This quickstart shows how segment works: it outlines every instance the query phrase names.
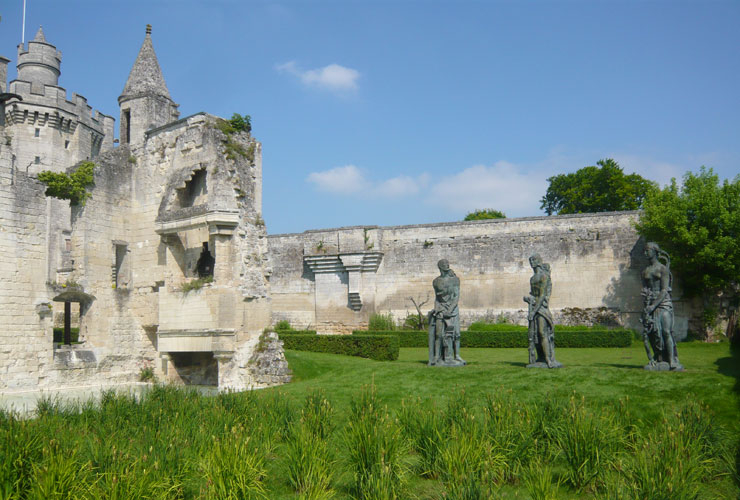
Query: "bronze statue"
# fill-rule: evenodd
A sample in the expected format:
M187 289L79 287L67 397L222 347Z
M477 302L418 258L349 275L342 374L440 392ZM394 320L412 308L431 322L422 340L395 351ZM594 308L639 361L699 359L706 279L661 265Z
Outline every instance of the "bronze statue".
M648 359L648 364L644 369L658 371L666 371L670 370L683 371L683 366L679 363L675 339L673 334L674 318L671 296L672 278L670 270L670 258L666 252L662 251L656 243L648 242L645 248L645 255L650 263L642 272L644 307L641 321L643 326L643 338ZM665 259L665 263L660 260Z
M467 363L460 357L460 332L458 303L460 292L460 280L450 268L449 263L445 258L438 262L440 274L433 282L435 294L435 308L428 314L429 326L429 366L462 366Z
M554 329L553 320L549 307L549 303L552 287L549 264L543 263L541 258L537 253L528 258L534 273L530 280L530 294L522 299L528 303L529 345L529 362L528 367L549 368L558 368L563 365L555 360Z

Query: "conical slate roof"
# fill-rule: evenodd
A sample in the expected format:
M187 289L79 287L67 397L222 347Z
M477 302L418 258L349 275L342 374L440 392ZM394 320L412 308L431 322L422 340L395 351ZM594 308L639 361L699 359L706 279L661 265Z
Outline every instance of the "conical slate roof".
M42 26L39 26L39 28L33 40L33 41L38 42L42 42L46 43L46 41Z
M147 25L146 36L130 73L119 100L124 97L146 94L152 94L166 97L171 100L170 95L160 68L153 46L151 38L151 26Z

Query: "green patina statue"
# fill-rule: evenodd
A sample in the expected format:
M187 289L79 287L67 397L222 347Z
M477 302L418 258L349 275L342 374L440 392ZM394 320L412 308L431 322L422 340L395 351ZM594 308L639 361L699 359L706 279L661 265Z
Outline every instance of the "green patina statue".
M648 364L644 369L656 371L683 371L683 366L679 363L676 344L673 333L674 320L673 307L671 298L672 276L670 270L670 258L666 252L662 251L656 243L650 241L645 248L645 254L649 263L642 273L644 308L641 320L643 327L643 338L648 359Z
M529 347L529 362L528 367L537 368L558 368L563 365L555 360L555 353L553 319L549 307L549 300L552 288L549 264L543 263L541 258L537 253L528 258L534 273L530 280L530 294L522 299L528 303Z
M438 262L440 274L433 282L435 294L435 308L428 314L429 334L429 366L463 366L467 363L460 356L460 332L458 303L460 294L460 280L450 268L449 263L445 258Z

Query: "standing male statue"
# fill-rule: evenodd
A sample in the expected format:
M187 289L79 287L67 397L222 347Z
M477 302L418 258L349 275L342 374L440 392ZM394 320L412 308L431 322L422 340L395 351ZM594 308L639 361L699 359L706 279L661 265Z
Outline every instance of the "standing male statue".
M467 363L460 357L460 333L458 304L460 292L460 280L450 268L449 263L445 258L438 262L440 274L433 282L435 294L435 307L429 314L429 366L462 366Z
M528 259L533 271L533 275L530 280L530 294L522 299L528 303L529 345L529 362L528 367L549 368L558 368L563 365L555 360L554 332L552 315L549 309L549 303L552 287L549 264L543 263L539 254L534 254Z
M656 243L648 242L645 248L645 255L650 263L642 272L644 307L641 321L643 325L643 338L649 363L645 366L645 370L664 371L673 370L682 371L683 367L679 362L675 340L673 335L674 317L671 297L672 277L670 270L670 258L666 252L662 251ZM665 259L665 265L660 259Z

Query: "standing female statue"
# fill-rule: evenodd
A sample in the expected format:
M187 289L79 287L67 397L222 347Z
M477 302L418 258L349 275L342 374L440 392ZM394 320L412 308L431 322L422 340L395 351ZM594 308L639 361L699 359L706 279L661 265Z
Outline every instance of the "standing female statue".
M554 333L552 316L549 309L549 300L552 288L549 264L543 263L539 254L534 254L528 259L534 273L530 280L530 294L522 299L529 304L528 312L529 332L529 367L557 368L563 365L555 360L554 348Z
M673 334L674 317L671 297L672 277L670 270L670 258L666 252L662 251L656 243L650 241L645 248L645 255L650 263L642 272L644 307L642 319L643 329L643 337L649 363L644 369L658 371L677 370L684 370L678 359L676 344ZM661 262L661 258L665 259L665 264Z

